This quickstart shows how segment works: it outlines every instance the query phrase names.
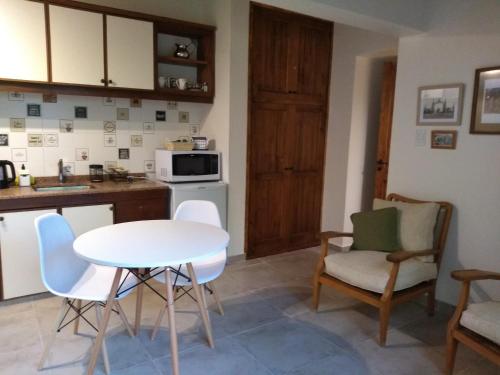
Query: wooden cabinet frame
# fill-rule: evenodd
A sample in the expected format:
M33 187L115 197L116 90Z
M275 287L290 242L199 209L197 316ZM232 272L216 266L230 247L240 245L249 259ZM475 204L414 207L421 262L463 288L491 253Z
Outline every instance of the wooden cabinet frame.
M177 20L169 18L97 5L89 4L71 0L28 0L44 3L45 11L45 25L46 31L48 83L9 79L0 79L0 91L32 92L48 94L79 95L90 96L136 98L179 101L212 103L215 91L215 27L211 26ZM54 5L103 14L104 29L104 81L108 82L106 19L106 15L115 16L153 22L154 52L154 90L119 88L114 87L57 83L52 83L52 72L49 5ZM167 30L175 35L196 37L204 42L202 48L206 58L206 67L203 67L203 72L199 74L203 80L207 82L209 87L209 92L196 92L176 90L163 90L158 87L158 78L157 33L163 30Z

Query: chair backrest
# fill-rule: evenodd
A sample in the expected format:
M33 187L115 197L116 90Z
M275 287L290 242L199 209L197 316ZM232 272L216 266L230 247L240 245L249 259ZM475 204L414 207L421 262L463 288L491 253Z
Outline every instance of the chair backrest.
M438 250L439 254L435 257L435 261L439 267L440 263L446 243L453 207L451 203L443 201L435 201L440 206L436 220L436 223L434 231L434 248ZM386 199L392 201L397 201L411 203L426 203L430 201L426 201L418 200L393 193L388 195Z
M214 203L210 201L200 200L188 200L181 203L176 210L174 216L174 220L192 221L197 222L213 225L218 227L222 227L220 216L217 207Z
M89 263L76 255L73 249L74 233L64 217L58 214L52 213L40 216L35 219L35 226L38 239L40 256L41 275L45 287L55 294L68 292L75 284L85 271L89 265Z

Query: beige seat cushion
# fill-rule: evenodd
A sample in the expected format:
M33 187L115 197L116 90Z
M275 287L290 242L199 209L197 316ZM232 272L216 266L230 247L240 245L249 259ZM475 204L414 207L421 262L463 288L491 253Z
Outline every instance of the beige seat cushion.
M398 229L400 243L403 250L412 251L418 251L422 250L433 249L434 241L434 231L439 209L439 205L433 202L427 203L409 203L394 201L388 201L379 199L375 199L373 205L373 209L380 209L390 207L396 207L400 216L399 223L399 231ZM433 262L433 256L421 257L423 261Z
M328 274L347 283L357 287L379 293L383 293L389 278L392 264L386 260L387 253L384 252L367 250L365 251L354 250L346 252L336 252L325 257L325 267ZM436 264L423 262L417 259L410 259L401 263L394 290L402 290L437 277L437 269Z
M489 301L487 302L470 304L462 314L460 321L461 325L478 334L500 345L500 301Z

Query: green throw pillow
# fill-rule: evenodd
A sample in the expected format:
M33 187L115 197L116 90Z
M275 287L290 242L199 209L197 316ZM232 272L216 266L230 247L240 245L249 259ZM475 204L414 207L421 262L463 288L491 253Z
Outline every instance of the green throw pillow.
M351 250L374 250L390 252L395 251L400 249L398 238L398 210L394 207L381 209L368 212L355 213L350 216L353 224L353 237L354 241Z

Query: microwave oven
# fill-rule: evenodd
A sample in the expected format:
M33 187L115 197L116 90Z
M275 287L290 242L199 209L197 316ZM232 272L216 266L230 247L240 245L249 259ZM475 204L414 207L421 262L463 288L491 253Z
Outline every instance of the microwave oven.
M221 179L221 154L216 151L172 151L161 149L157 149L155 154L156 178L163 181L172 183L179 182L208 181L217 181Z

